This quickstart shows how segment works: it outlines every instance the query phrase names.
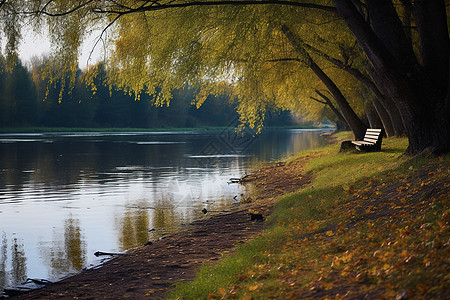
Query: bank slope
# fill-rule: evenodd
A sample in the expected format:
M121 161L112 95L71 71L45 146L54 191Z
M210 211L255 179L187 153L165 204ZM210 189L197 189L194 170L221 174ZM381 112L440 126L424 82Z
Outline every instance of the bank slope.
M297 155L282 165L287 173L302 164L305 174L311 177L311 182L307 187L283 196L276 202L274 211L267 221L270 227L250 242L240 246L234 254L227 256L215 265L205 264L192 282L178 284L168 298L175 299L241 299L338 298L350 299L366 297L370 299L388 298L392 299L423 298L446 299L450 298L450 190L450 155L438 157L425 154L414 158L402 155L407 145L406 139L384 139L381 152L371 153L354 152L342 154L338 153L339 144ZM262 186L269 184L261 175L254 183Z

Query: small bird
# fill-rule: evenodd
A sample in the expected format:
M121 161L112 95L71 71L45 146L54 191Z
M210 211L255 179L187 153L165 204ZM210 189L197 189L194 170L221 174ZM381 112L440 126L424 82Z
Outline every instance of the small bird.
M207 209L205 208L203 208L202 211L202 213L206 214L207 213Z

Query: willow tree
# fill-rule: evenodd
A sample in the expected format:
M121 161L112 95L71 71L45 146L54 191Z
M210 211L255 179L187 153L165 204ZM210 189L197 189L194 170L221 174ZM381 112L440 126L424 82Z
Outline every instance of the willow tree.
M55 41L60 46L57 57L67 58L61 67L69 66L68 62L77 60L74 55L84 35L93 24L102 24L113 45L108 61L114 82L133 91L158 88L160 102L165 103L170 100L168 91L179 84L202 82L205 93L228 82L237 88L241 104L241 112L249 123L260 123L265 105L274 102L281 106L295 107L309 100L312 92L324 88L323 82L310 74L310 66L299 53L284 26L303 39L318 28L330 31L329 39L347 39L351 33L371 65L369 74L372 82L386 98L384 108L389 112L396 110L400 115L410 142L408 151L415 154L429 148L433 152L448 152L450 147L449 98L449 41L445 0L367 0L363 1L347 0L207 0L203 1L181 0L170 1L104 0L65 1L57 0L14 1L2 0L0 5L21 16L49 16ZM342 89L345 79L327 75ZM337 72L324 62L320 62L327 72ZM319 40L312 45L319 48L326 44Z
M286 11L285 7L256 6L236 7L213 6L200 9L192 7L181 10L168 10L158 13L142 13L138 15L126 15L118 19L116 23L119 33L115 43L115 51L110 65L119 66L111 69L114 83L137 92L145 86L158 91L160 104L171 100L166 97L174 86L185 83L194 84L200 82L202 91L196 101L199 106L205 97L210 93L232 85L240 101L239 111L243 120L251 125L259 124L263 121L265 107L275 105L281 108L302 111L317 112L320 106L309 100L311 93L318 89L329 88L314 70L311 57L295 47L283 27L291 26L290 33L301 30L301 26L314 26L313 22L324 18L322 11L302 17L300 23L297 19L300 11ZM315 26L329 39L354 41L353 37L349 34L343 38L330 24L328 33L323 26ZM352 120L360 121L337 86L333 82L335 90L339 90L340 107L344 106L352 115ZM356 94L347 87L347 95L355 105ZM343 83L342 74L337 75L334 67L330 72ZM339 25L344 26L343 21L335 20L334 25ZM310 31L308 35L317 35L318 32ZM364 134L364 128L358 132ZM146 34L141 34L144 27Z

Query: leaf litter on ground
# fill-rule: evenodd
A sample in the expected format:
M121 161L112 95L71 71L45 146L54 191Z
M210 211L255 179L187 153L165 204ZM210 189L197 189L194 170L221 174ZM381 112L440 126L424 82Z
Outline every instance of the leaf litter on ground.
M234 276L208 291L205 298L218 299L265 299L269 298L286 299L350 299L354 298L383 299L450 299L450 156L435 157L428 155L416 158L405 157L397 150L389 152L389 147L402 149L398 145L407 142L399 139L386 139L386 153L366 154L352 153L339 156L332 147L299 155L286 163L278 163L276 172L269 166L253 173L253 181L260 193L267 193L275 188L282 190L284 173L309 179L311 185L298 191L284 190L289 193L276 202L274 212L268 219L269 228L251 242L243 245L232 255L214 267L206 266L208 275L212 276L240 260L240 268L234 268ZM360 169L362 174L356 174L347 178L337 177L328 170L337 171L348 168L343 177ZM188 293L181 296L175 291L173 298L191 298ZM186 285L202 285L201 280Z

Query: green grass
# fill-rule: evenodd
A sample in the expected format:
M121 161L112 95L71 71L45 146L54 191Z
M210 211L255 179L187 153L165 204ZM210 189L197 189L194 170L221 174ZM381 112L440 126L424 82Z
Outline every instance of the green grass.
M244 244L239 246L236 255L225 255L218 264L213 266L206 264L200 269L194 282L182 283L177 284L177 290L169 297L176 299L205 299L209 293L217 292L218 287L224 286L224 283L231 283L237 281L247 281L251 280L251 274L247 274L241 273L251 264L259 265L268 263L269 259L266 255L261 254L261 250L271 249L272 250L278 249L282 246L276 241L282 241L282 237L285 231L283 228L275 228L262 236L257 237L250 243Z
M288 163L305 156L313 157L306 166L306 172L312 172L314 178L312 184L298 192L285 195L276 204L275 210L268 220L270 228L261 235L245 245L240 246L234 255L228 255L216 266L205 265L199 272L195 280L187 283L180 283L170 296L171 299L205 299L210 294L219 293L218 288L237 284L241 285L253 282L249 279L241 281L239 277L249 276L253 271L249 266L260 266L266 264L270 256L261 254L266 252L275 253L281 252L284 245L289 238L287 233L292 223L299 224L305 224L312 220L323 220L315 223L315 230L320 230L336 220L327 218L327 212L326 207L330 207L337 201L337 197L344 191L347 185L352 185L362 178L376 175L399 165L408 158L400 158L407 145L406 139L384 139L383 152L363 153L356 152L346 153L338 153L339 145L332 145L316 150L305 151L289 159ZM315 255L314 249L310 249L309 253L305 253L305 260L312 259ZM348 133L340 133L338 138L345 139L351 138ZM267 272L277 273L280 271L271 269ZM275 283L269 289L277 288ZM278 256L277 260L284 261Z
M363 152L355 151L333 155L333 149L327 151L329 155L324 155L315 159L308 164L306 171L315 174L314 186L325 187L353 183L364 177L372 176L381 171L391 169L408 158L402 158L400 157L406 148L407 144L406 139L393 139L384 139L383 152L371 152L367 153Z
M287 164L299 161L305 161L305 170L314 176L312 182L308 187L281 197L277 202L268 222L269 228L249 242L239 246L233 254L226 253L221 261L215 266L205 263L194 280L177 284L168 297L170 299L257 299L314 297L311 290L315 288L324 291L330 291L330 297L334 299L333 288L351 290L355 299L371 293L373 297L396 298L400 290L410 296L427 297L439 295L450 288L450 278L448 274L448 247L442 246L450 237L450 206L447 194L439 193L439 187L448 185L450 155L439 157L428 155L410 157L402 154L407 146L407 139L392 138L383 140L382 151L373 153L338 153L339 144L301 153L289 159ZM373 219L363 217L374 208L379 212L388 212L387 216L381 215ZM349 133L339 133L338 139L352 139ZM390 194L384 194L384 187L391 185Z

